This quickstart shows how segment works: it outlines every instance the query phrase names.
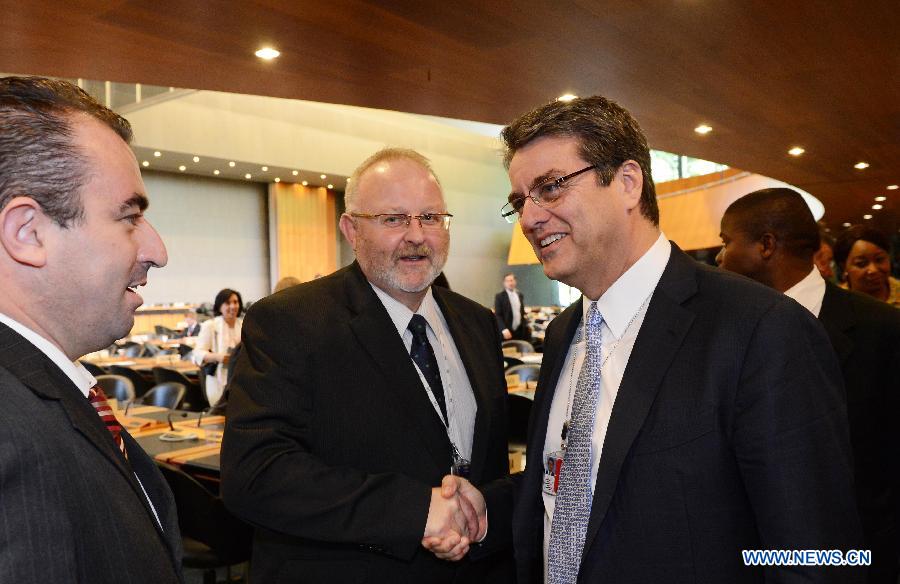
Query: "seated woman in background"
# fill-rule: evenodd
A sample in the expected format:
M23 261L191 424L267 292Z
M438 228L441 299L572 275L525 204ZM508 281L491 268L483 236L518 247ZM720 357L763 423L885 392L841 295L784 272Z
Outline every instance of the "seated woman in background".
M864 225L854 225L843 232L837 239L834 249L834 260L842 272L842 281L850 290L868 295L900 307L900 281L890 276L891 265L889 251L890 245L888 239L882 232Z
M237 291L225 288L216 295L213 309L215 318L203 322L191 357L193 362L202 368L201 375L206 375L205 382L206 393L210 405L215 405L221 397L226 381L226 366L231 349L240 342L242 320L240 316L243 311L243 304L241 296Z

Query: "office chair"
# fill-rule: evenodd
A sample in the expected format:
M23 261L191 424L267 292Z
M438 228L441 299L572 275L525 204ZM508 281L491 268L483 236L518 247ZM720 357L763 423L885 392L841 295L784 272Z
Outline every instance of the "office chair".
M101 388L107 397L115 399L121 404L126 404L135 401L135 390L131 382L128 378L122 376L105 374L107 375L102 375L96 376L97 383Z
M159 384L169 382L173 382L178 383L184 386L186 391L183 402L180 404L179 409L198 412L206 410L209 406L205 393L200 384L193 382L179 371L170 368L157 366L152 369L155 381Z
M186 390L184 384L172 382L157 384L145 394L140 400L141 405L149 405L171 409L176 409L182 402L184 398Z
M502 342L502 348L515 348L518 353L526 354L527 353L534 353L535 351L533 346L530 342L521 340L507 340Z

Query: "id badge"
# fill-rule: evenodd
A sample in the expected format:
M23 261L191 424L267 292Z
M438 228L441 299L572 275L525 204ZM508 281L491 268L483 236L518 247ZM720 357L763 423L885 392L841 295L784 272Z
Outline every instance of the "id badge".
M552 496L556 496L559 489L559 480L565 452L560 450L545 455L544 459L543 492Z

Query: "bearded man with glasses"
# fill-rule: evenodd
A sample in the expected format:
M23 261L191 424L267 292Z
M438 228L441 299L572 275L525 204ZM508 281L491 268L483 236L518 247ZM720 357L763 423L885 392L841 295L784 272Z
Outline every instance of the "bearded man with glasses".
M451 219L438 181L427 159L415 151L391 148L377 152L352 173L345 196L346 208L339 226L356 253L355 263L328 276L290 288L254 304L243 321L243 350L236 366L222 453L222 492L227 506L256 527L251 578L259 582L506 582L512 579L511 530L511 485L507 479L506 390L499 335L489 310L453 292L431 285L443 268L449 249Z
M547 329L543 362L529 431L526 470L519 476L513 530L519 584L593 582L691 583L856 582L864 576L860 569L812 566L745 566L742 549L858 549L861 545L859 521L852 490L852 467L840 370L822 327L797 303L756 283L697 263L666 239L661 230L647 142L637 123L623 107L601 96L548 104L520 117L502 131L512 192L500 214L519 223L548 276L581 290L583 298L564 311Z

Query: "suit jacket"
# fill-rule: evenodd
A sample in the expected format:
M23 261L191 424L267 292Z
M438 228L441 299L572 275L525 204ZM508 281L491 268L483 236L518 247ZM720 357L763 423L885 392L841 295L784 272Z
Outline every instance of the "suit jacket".
M0 447L0 581L26 583L73 582L88 584L161 583L181 582L181 541L172 493L153 462L126 431L122 433L129 456L129 469L95 409L65 374L37 348L7 326L0 324ZM134 473L150 497L165 530L160 530Z
M509 297L505 289L495 295L494 312L498 327L501 332L507 328L511 333L513 338L527 341L531 341L531 333L525 316L524 305L524 298L522 292L516 291L520 302L520 326L514 329L512 326L513 320L513 311Z
M501 581L512 574L510 547L511 491L507 477L506 394L498 334L488 310L447 289L431 288L460 353L477 401L470 481L484 489L489 509L488 540L470 550L469 558L457 564L441 561L421 547L432 488L438 486L451 467L450 443L392 320L356 263L331 275L286 290L255 303L245 318L241 351L231 388L222 454L222 491L225 502L237 516L257 526L252 566L254 582L404 582Z
M599 463L579 582L663 583L854 582L861 574L838 568L755 568L743 566L741 549L861 549L859 521L853 498L851 458L840 374L825 333L812 315L788 298L751 280L698 264L675 247L653 295L618 390ZM514 536L520 584L541 582L544 505L541 496L542 454L551 401L572 339L581 320L582 306L579 300L548 326L543 363L530 424L526 466L514 516Z
M851 442L853 448L857 497L867 548L873 550L873 562L868 581L897 583L898 531L897 509L900 502L897 467L900 462L900 444L898 440L897 419L900 408L900 314L896 308L867 296L847 291L828 283L818 318L826 330L840 362L846 389Z

